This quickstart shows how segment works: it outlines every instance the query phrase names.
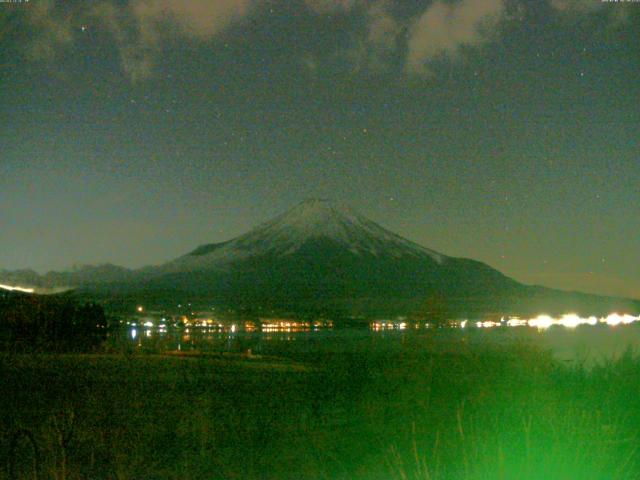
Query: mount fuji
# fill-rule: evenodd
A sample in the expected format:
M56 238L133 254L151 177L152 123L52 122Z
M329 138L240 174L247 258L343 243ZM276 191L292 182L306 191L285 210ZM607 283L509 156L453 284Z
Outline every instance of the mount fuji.
M158 292L172 292L171 296L250 309L269 308L291 312L323 312L365 316L397 314L429 317L440 316L478 316L490 314L563 313L567 311L608 313L612 308L628 308L629 302L622 300L523 285L483 263L469 259L451 257L414 243L384 228L349 208L331 201L315 199L305 201L279 216L230 241L202 245L189 253L162 265L146 269L137 285L153 296Z
M296 255L321 246L333 249L335 254L342 254L357 257L394 258L399 259L405 257L424 260L441 264L447 258L441 254L411 242L385 229L350 209L327 200L314 200L305 201L287 212L228 242L200 246L196 250L161 267L161 271L195 271L204 269L219 268L246 260L268 257L290 258ZM330 257L322 259L331 261Z
M475 260L451 257L419 245L391 232L347 207L327 200L307 200L281 215L244 234L225 242L201 245L187 254L161 265L134 270L94 267L99 274L92 278L91 268L80 269L79 274L70 273L44 276L49 279L62 279L88 294L123 303L143 299L149 303L167 307L185 301L204 306L217 305L248 311L280 311L298 314L324 314L347 316L405 315L417 317L478 317L487 315L557 313L608 314L614 309L639 311L638 301L554 290L537 286L526 286Z

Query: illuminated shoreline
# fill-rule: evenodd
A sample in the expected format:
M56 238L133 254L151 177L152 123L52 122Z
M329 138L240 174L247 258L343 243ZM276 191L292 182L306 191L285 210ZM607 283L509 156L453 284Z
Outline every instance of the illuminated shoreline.
M581 325L587 325L594 326L600 324L605 324L611 326L631 324L640 320L640 316L635 316L628 314L624 314L612 313L605 317L597 317L593 316L585 317L581 317L577 314L569 313L555 318L545 314L529 319L523 319L516 317L502 318L499 322L492 321L476 322L472 324L479 328L489 328L505 326L510 327L528 326L540 330L545 330L553 326L560 326L571 329ZM465 328L468 321L464 321L459 323L461 328Z
M605 317L598 317L594 316L582 317L573 313L568 313L558 317L553 317L543 314L527 319L523 319L519 317L504 317L499 321L476 321L464 320L450 321L440 326L461 329L469 328L528 327L545 330L553 326L560 326L571 329L575 328L581 325L588 325L593 326L601 324L610 326L625 325L640 321L640 317L627 314L612 313ZM428 323L413 323L404 321L380 320L369 323L369 328L374 331L418 329L423 328L427 329L437 327L439 325Z
M12 286L3 284L0 284L0 289L8 291L14 291L24 293L34 293L36 289L16 286Z

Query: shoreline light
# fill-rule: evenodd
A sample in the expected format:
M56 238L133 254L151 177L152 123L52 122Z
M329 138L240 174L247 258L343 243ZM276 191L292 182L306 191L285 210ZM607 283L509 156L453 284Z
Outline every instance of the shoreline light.
M517 318L507 320L507 326L527 326L537 328L540 330L545 330L554 325L559 325L568 328L575 328L580 325L589 325L594 326L598 324L606 324L611 326L615 326L621 324L625 325L640 321L640 316L635 316L628 314L624 314L612 313L605 317L596 318L595 316L581 317L574 313L567 313L558 318L554 318L548 315L540 315L534 318L524 320Z
M13 286L2 284L0 284L0 288L5 290L12 291L16 291L24 293L34 293L36 289L32 288L26 288L17 286Z
M625 325L640 321L640 315L636 316L629 314L620 314L615 312L606 316L600 317L592 316L582 317L575 313L566 313L558 317L553 317L547 314L541 314L535 317L530 318L512 317L502 317L499 321L487 320L470 321L466 319L464 320L451 321L447 326L464 329L471 325L479 329L484 329L498 327L530 327L538 329L539 331L546 330L553 326L561 326L570 329L574 329L581 325L586 325L595 326L599 324L605 324L610 326ZM370 323L370 329L374 331L397 330L405 330L409 324L405 322L401 323L387 320L378 320ZM421 328L420 324L416 323L415 325L411 324L412 327ZM429 328L430 324L425 324L424 327Z

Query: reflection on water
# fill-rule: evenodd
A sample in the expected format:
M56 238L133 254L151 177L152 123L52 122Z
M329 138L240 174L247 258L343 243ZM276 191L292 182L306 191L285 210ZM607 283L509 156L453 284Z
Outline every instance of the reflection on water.
M629 348L640 351L640 317L613 314L600 319L567 315L557 318L541 316L530 319L511 318L494 321L473 322L465 321L452 322L443 328L437 328L427 322L411 323L404 321L382 320L358 327L335 328L330 322L300 322L289 320L274 320L262 323L247 322L192 324L186 327L167 324L150 325L143 322L132 322L112 337L112 343L153 351L193 351L258 355L279 355L285 353L303 353L349 351L378 351L410 348L454 352L461 348L496 347L526 343L549 350L560 360L597 361L618 356Z

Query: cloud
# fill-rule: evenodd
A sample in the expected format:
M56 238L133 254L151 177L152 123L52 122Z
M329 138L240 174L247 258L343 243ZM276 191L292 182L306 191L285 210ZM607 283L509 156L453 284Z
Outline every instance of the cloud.
M227 29L236 22L247 16L257 0L184 0L180 1L166 0L136 0L129 6L130 16L134 23L135 35L126 35L121 21L118 20L112 6L103 7L103 11L96 10L109 25L119 47L123 69L132 81L137 82L150 76L160 55L162 40L168 24L174 27L174 33L202 40L207 40Z
M163 39L171 35L180 35L201 40L207 40L225 31L235 23L247 17L261 0L133 0L125 5L108 0L101 0L68 8L62 1L43 0L30 3L30 8L25 11L27 24L34 33L26 45L27 54L31 59L53 61L57 53L72 45L76 33L82 23L88 20L111 34L120 55L123 70L130 80L136 82L147 78L152 75L161 53Z
M631 17L632 9L637 6L636 2L631 1L621 2L609 2L602 0L550 0L550 6L559 13L564 15L572 19L578 19L588 14L602 10L607 9L608 26L614 28L627 25Z
M366 71L383 72L388 70L392 61L396 60L400 54L399 40L405 27L402 22L395 18L391 12L393 4L391 0L376 0L362 10L364 30L353 33L352 40L352 45L340 54L340 58L345 59L352 67L352 72Z
M120 56L122 68L127 77L134 83L146 79L152 75L154 66L160 53L160 41L159 36L153 29L145 29L139 24L139 20L130 16L127 10L120 8L116 8L112 3L101 2L95 4L89 12L89 16L108 31L112 36Z
M55 11L53 1L49 0L44 0L39 2L34 2L32 7L28 9L27 23L33 33L30 41L25 44L28 57L34 60L52 61L55 57L58 51L71 44L73 40L71 18L67 15L63 15Z
M119 0L97 0L90 2L67 2L63 0L39 0L30 3L24 14L31 34L25 45L28 56L32 59L54 61L60 51L70 47L79 34L79 26L86 22L111 35L124 73L134 84L151 77L161 60L164 43L172 37L181 36L205 42L239 24L255 12L267 10L259 7L272 5L265 0L130 0L124 3ZM368 70L379 73L404 63L405 72L411 75L430 75L429 61L444 57L455 60L467 46L479 46L490 41L497 25L506 15L506 4L523 6L526 0L432 0L421 13L410 17L402 13L402 0L301 0L297 5L302 7L299 15L349 14L353 21L351 33L352 47L338 53L357 71ZM548 4L557 14L579 19L599 9L606 10L613 26L623 24L631 7L636 5L608 4L599 0L548 0ZM314 73L321 72L320 59L314 58L312 63L303 58L299 63ZM292 0L269 0L269 2L288 2Z
M305 5L317 14L331 14L348 12L356 6L358 2L357 0L305 0Z
M579 13L583 13L593 11L598 9L602 7L605 2L601 0L550 0L550 5L555 9L559 11L563 11Z
M424 13L415 20L410 30L406 63L407 72L414 74L429 74L426 64L429 60L443 55L453 57L458 55L461 46L467 46L480 45L488 40L487 30L498 22L505 10L504 0L463 0L452 4L438 0L430 5Z
M388 0L384 0L373 3L367 12L367 21L368 25L367 40L370 45L378 52L388 52L396 50L397 47L398 37L402 30L402 26L389 12L391 4Z
M256 2L252 0L137 0L132 4L131 9L140 26L140 33L143 35L151 33L154 35L158 33L158 27L165 21L174 21L182 33L186 35L203 39L207 39L223 31L236 21L245 17Z

